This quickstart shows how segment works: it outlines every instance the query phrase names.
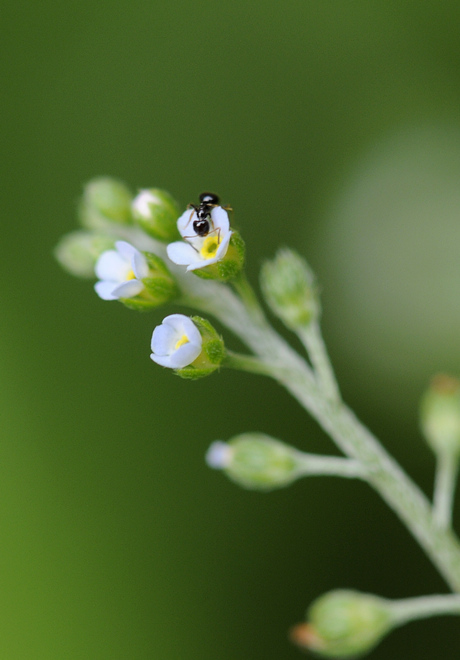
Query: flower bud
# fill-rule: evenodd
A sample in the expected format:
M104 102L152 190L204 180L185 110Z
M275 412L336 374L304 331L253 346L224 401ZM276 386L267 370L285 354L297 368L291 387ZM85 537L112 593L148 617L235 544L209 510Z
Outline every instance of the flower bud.
M132 194L124 183L115 179L108 177L99 177L92 180L85 185L82 198L79 207L79 215L81 224L88 229L103 230L110 226L113 223L124 224L128 224L132 223L131 205L132 198Z
M74 276L85 278L94 278L94 267L100 255L105 251L114 247L115 239L103 234L98 234L91 232L80 230L69 233L62 237L55 249L54 253L57 260L64 269Z
M181 314L174 314L165 318L161 325L156 327L153 333L151 344L152 353L151 359L162 366L174 369L177 374L183 378L193 380L209 375L219 367L225 355L225 350L223 341L208 321L197 316L190 318Z
M134 219L146 233L159 240L167 242L180 239L180 235L177 227L177 222L180 212L178 204L168 192L158 189L149 189L147 190L142 190L135 198L132 203L132 214Z
M234 437L227 444L219 441L212 444L208 451L206 458L208 465L216 469L223 469L229 478L240 485L249 489L266 491L285 486L289 484L298 477L300 473L296 450L281 442L261 433L246 433Z
M430 387L421 400L420 417L421 427L427 441L435 453L441 453L446 452L451 454L460 455L460 382L452 377L441 374L433 378Z
M301 327L318 318L320 313L320 307L314 275L305 260L291 250L285 248L280 250L272 261L266 261L261 270L261 286L267 302L274 314L278 316L291 330Z
M308 612L309 623L297 625L291 632L291 639L300 646L328 658L347 658L360 656L370 651L393 626L390 606L387 601L376 596L349 590L336 590L327 593L320 597L313 603Z

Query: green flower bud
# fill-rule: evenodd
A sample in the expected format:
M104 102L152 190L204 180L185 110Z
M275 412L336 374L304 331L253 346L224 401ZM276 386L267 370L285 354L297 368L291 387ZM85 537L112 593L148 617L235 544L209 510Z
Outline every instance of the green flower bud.
M422 431L428 443L436 454L445 452L456 455L460 455L460 382L455 378L442 374L433 378L429 389L422 398L420 412L420 419Z
M183 379L195 380L209 375L219 368L225 356L225 346L222 338L213 327L210 322L205 319L198 316L194 316L190 319L198 329L202 339L201 352L195 360L189 365L175 371Z
M299 476L299 464L296 451L289 446L262 433L245 433L235 437L227 443L218 441L212 444L207 454L207 461L210 466L217 469L223 469L229 478L238 484L249 489L266 491L285 486L289 484Z
M120 298L121 302L127 307L141 311L146 311L163 305L173 301L179 297L180 291L175 279L170 272L162 259L153 253L142 252L148 267L148 274L140 279L145 288L138 295L132 298Z
M177 222L180 212L178 204L168 192L158 189L148 189L140 192L132 202L132 214L134 219L146 233L161 241L169 242L180 239L180 234L177 228Z
M82 198L79 207L79 216L81 224L88 229L101 230L105 229L114 223L123 224L128 224L132 223L131 203L132 199L132 194L124 183L115 179L108 177L99 177L92 180L85 185Z
M54 251L55 257L62 267L74 276L85 278L95 278L94 268L99 256L105 251L113 248L115 239L103 234L98 234L81 230L69 233L61 238Z
M373 595L349 590L336 590L324 594L313 603L308 612L309 623L296 626L291 633L292 640L300 646L308 649L328 658L344 658L357 657L367 653L392 629L393 623L390 606L385 600Z
M305 260L291 250L286 248L279 250L273 261L267 261L263 266L261 272L261 286L267 302L274 314L278 316L290 329L295 329L305 325L319 317L320 313L320 307L314 275Z
M223 258L210 265L191 271L202 279L209 279L218 280L223 282L227 282L235 278L242 269L244 265L245 253L245 244L239 232L233 231L228 248ZM217 247L217 238L213 235L207 239L210 243L210 252L213 247L212 241L215 241Z

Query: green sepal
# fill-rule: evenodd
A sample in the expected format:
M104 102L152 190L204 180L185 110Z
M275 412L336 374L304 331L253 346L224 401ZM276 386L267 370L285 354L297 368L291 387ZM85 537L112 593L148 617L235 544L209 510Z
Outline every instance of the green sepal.
M242 269L244 265L245 253L245 244L239 232L233 231L227 251L224 257L216 263L206 267L193 270L194 274L203 279L209 279L218 280L223 282L227 282L235 278Z
M158 307L163 303L156 303L151 301L146 298L142 298L141 295L131 298L120 298L119 301L128 308L133 310L142 312L151 310Z
M131 210L132 193L122 181L109 177L97 177L86 184L79 204L78 211L80 223L86 228L99 231L109 228L113 223L125 225L133 222Z

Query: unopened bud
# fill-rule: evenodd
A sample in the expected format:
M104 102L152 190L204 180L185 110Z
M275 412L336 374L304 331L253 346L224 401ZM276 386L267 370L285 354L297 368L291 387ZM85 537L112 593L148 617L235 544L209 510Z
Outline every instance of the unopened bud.
M214 442L210 447L206 456L207 463L210 467L223 470L231 480L248 489L267 491L288 485L300 475L300 465L297 457L298 452L291 447L262 433L246 433L234 437L227 444L220 441Z
M292 250L285 248L279 251L273 260L265 262L261 271L261 286L268 304L272 310L289 328L294 329L305 325L319 317L320 307L314 275L305 260Z
M177 222L180 212L179 206L172 196L166 191L158 189L147 189L140 192L135 198L132 203L132 213L134 219L146 233L161 241L168 242L180 239L180 235L177 226Z
M54 252L56 258L63 268L73 275L78 277L87 278L94 278L94 267L100 255L105 251L113 248L115 239L103 234L98 234L91 232L82 230L78 230L65 235L61 239L57 245Z
M452 377L441 374L433 378L430 387L422 398L420 414L421 427L428 443L436 454L446 452L456 455L460 455L460 382Z
M130 191L124 183L113 178L107 177L98 177L88 182L85 186L79 208L79 215L81 224L88 229L99 230L104 230L113 223L124 224L128 224L132 223L131 203L132 199L132 195Z
M308 623L296 625L291 632L291 639L300 646L328 658L346 658L357 657L370 651L394 625L390 607L387 601L371 594L366 594L349 590L336 590L327 593L320 597L313 603L308 612Z

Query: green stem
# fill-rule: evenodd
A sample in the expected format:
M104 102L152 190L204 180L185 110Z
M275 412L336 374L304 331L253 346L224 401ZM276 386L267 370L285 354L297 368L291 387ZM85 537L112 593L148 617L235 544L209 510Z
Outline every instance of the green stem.
M442 615L460 615L460 596L456 595L436 595L432 596L426 596L395 601L389 601L394 626L400 626L414 620L432 617Z
M329 456L324 456L299 452L296 455L297 461L301 464L298 471L299 475L308 476L336 476L346 478L356 478L367 479L367 474L360 462L352 459Z
M194 305L213 315L239 337L269 369L271 376L283 385L317 421L332 438L345 455L360 462L368 474L368 480L400 518L425 551L452 589L460 592L460 544L450 529L441 529L434 523L431 506L426 497L370 432L363 426L349 409L339 402L327 399L318 387L312 371L303 359L269 326L252 294L247 293L249 285L240 283L236 287L243 297L243 301L237 298L228 288L211 282L198 293L195 287L193 298Z
M307 350L312 364L317 376L319 384L325 394L329 399L337 401L341 399L338 386L321 333L319 325L317 321L313 321L307 325L296 329L296 332Z
M440 452L437 457L437 463L433 503L433 514L435 522L437 526L444 529L448 528L451 524L453 505L458 469L458 457L450 452Z

